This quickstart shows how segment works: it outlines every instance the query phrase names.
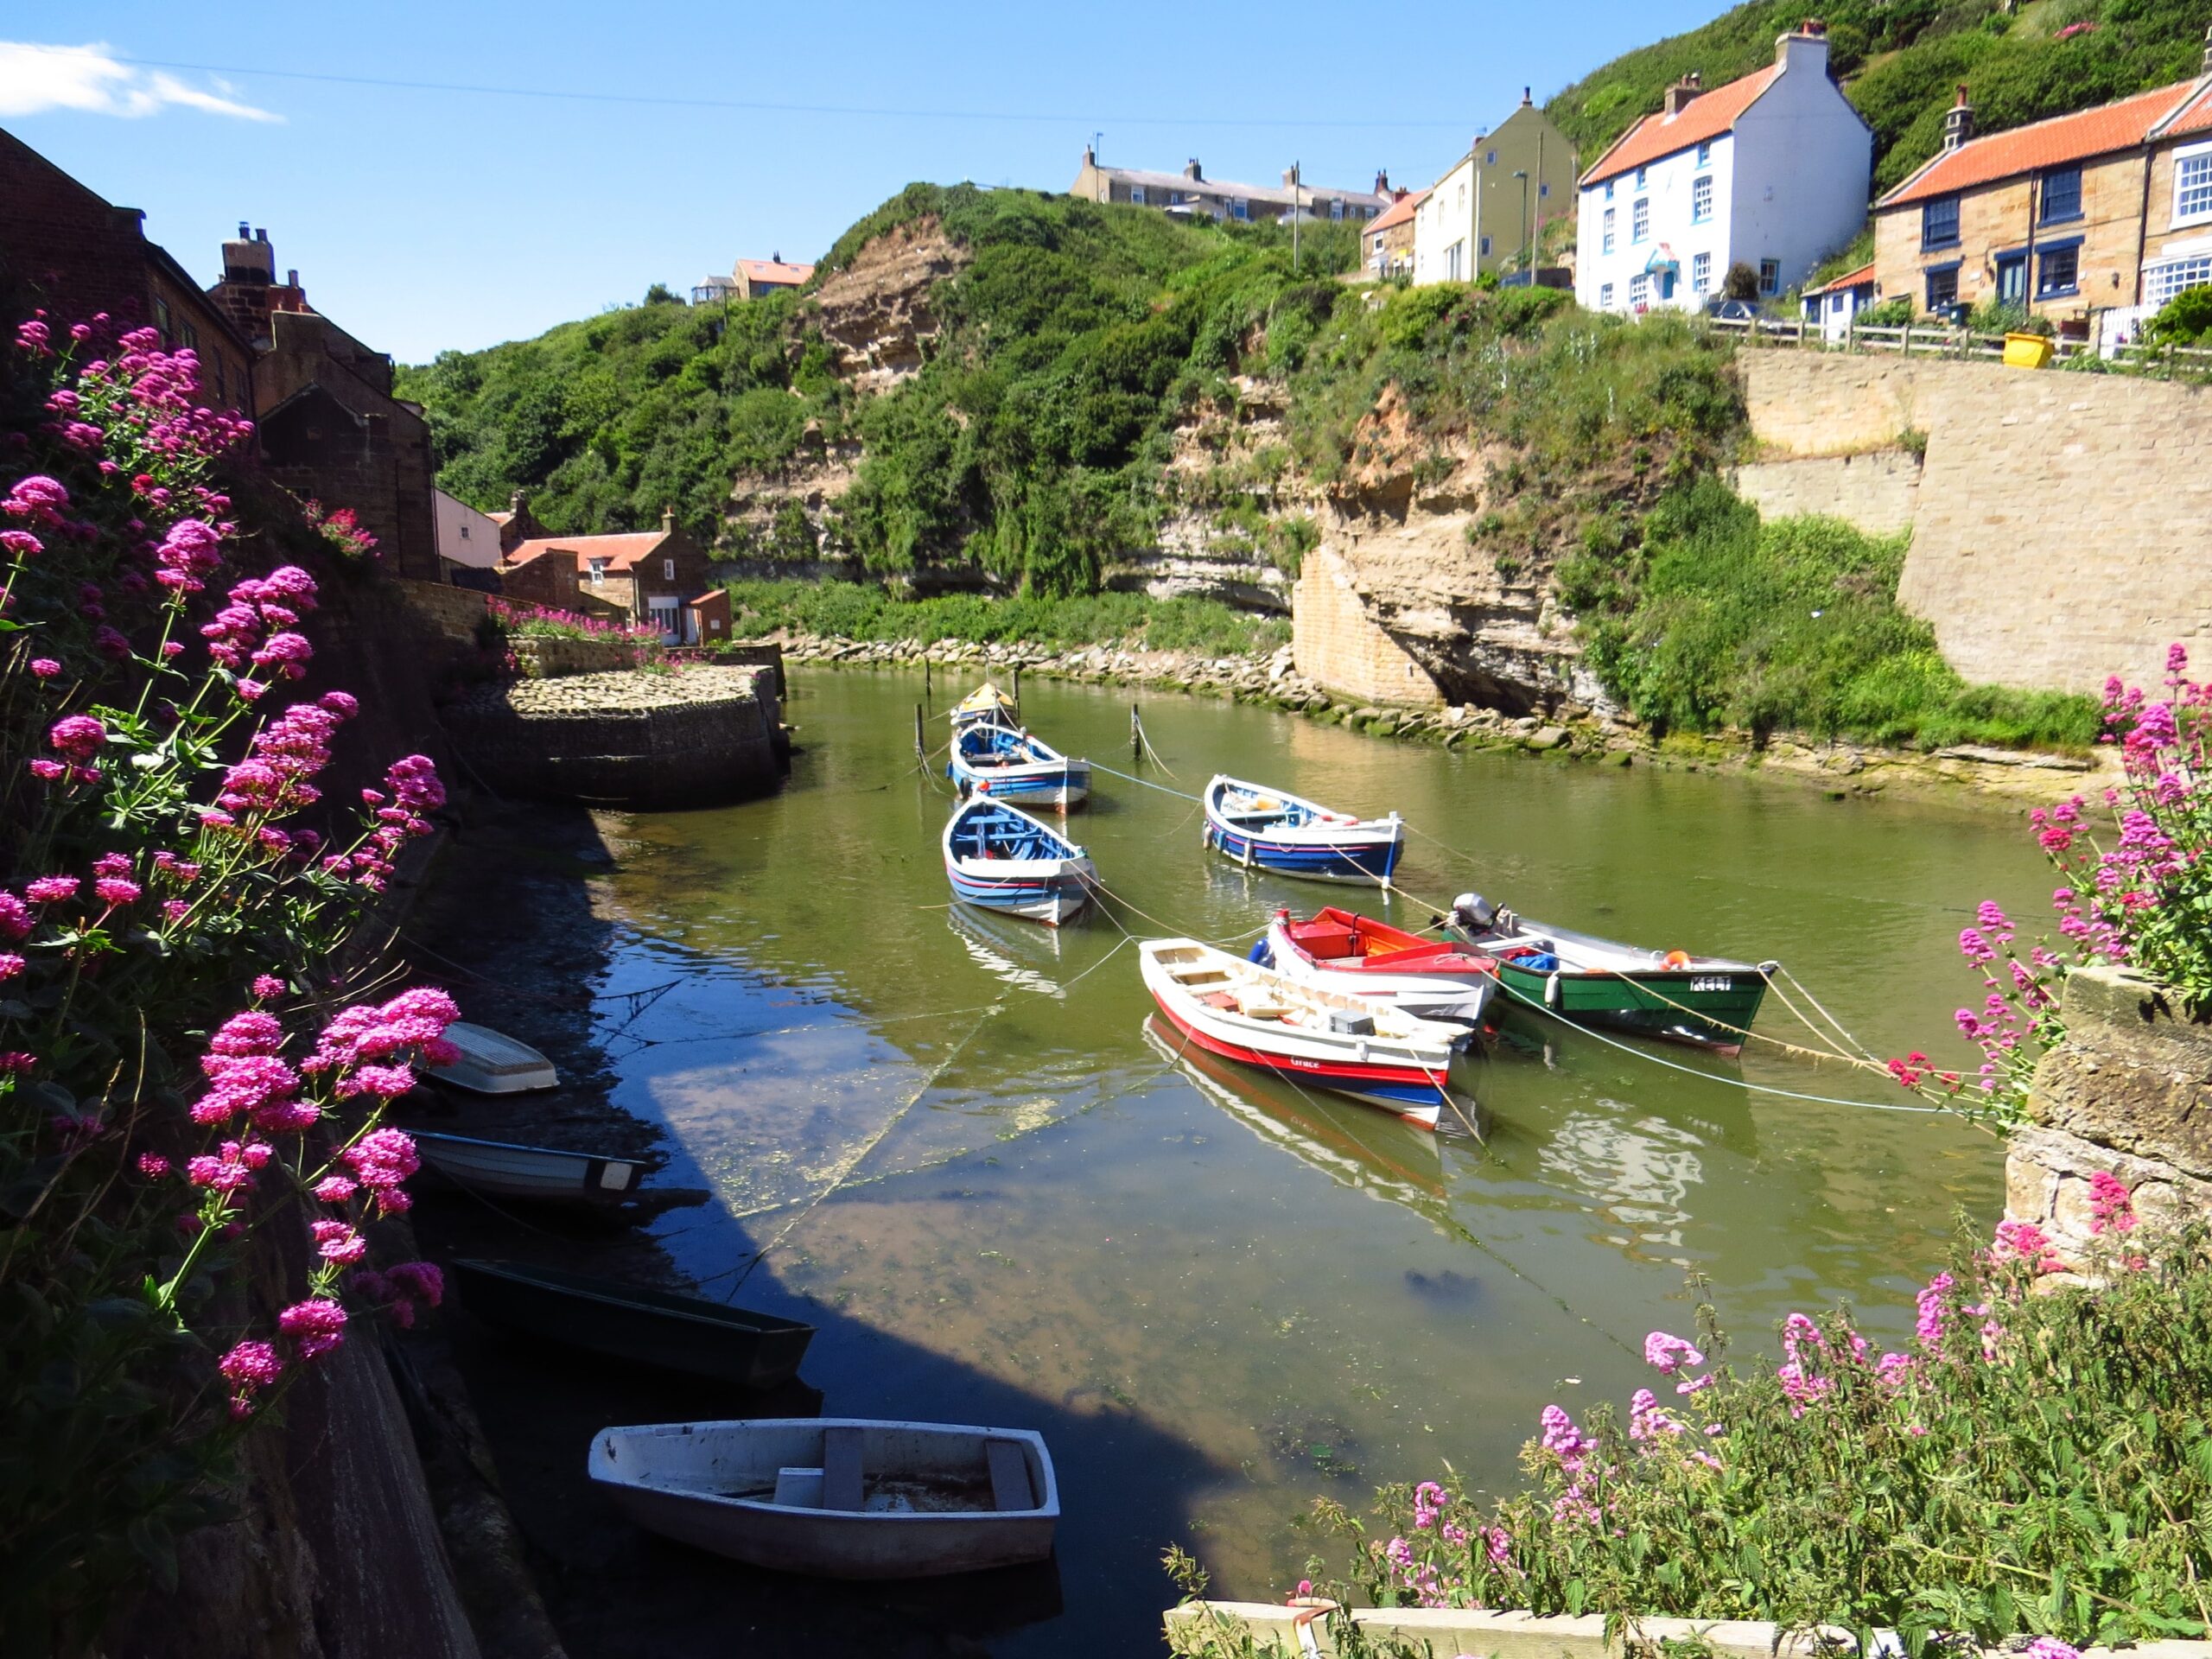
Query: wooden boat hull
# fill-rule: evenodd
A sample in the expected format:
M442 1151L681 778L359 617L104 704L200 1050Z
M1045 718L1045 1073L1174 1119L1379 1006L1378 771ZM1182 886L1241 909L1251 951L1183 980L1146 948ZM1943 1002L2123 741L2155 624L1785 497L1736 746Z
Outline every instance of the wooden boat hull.
M799 1419L608 1428L594 1437L587 1471L601 1491L638 1524L696 1548L772 1570L851 1580L895 1580L978 1571L1040 1560L1051 1553L1059 1511L1055 1474L1042 1437L1028 1430L831 1419ZM825 1468L825 1430L858 1430L863 1467L898 1478L974 1478L987 1441L1011 1442L1019 1451L1032 1508L896 1512L884 1509L835 1510L736 1494L790 1487L796 1497L806 1484L778 1478L816 1473Z
M556 1202L617 1202L634 1195L644 1176L659 1167L658 1160L541 1148L416 1130L410 1132L423 1164L457 1185L491 1195Z
M1485 957L1462 956L1455 965L1452 951L1440 949L1421 955L1423 969L1395 973L1367 958L1324 958L1303 948L1290 929L1287 912L1279 912L1266 937L1271 966L1295 980L1349 993L1403 1011L1420 1019L1478 1027L1497 984L1494 963Z
M1088 760L1065 756L1034 735L992 719L980 719L960 728L956 733L946 772L963 798L978 794L1021 807L1046 807L1064 811L1085 801L1090 788L1091 769Z
M1079 916L1090 903L1095 868L1088 859L1065 861L1052 874L1038 877L985 875L973 867L947 860L947 876L957 899L977 907L1040 922L1048 926L1058 926Z
M1756 970L1746 969L1730 973L1539 971L1501 959L1497 975L1505 992L1501 1004L1536 1004L1577 1023L1707 1046L1730 1053L1738 1052L1763 1003L1766 981Z
M558 1086L558 1074L551 1064L541 1052L487 1027L458 1020L447 1028L446 1039L461 1052L454 1065L429 1068L428 1075L439 1083L475 1093L500 1095L541 1090Z
M1144 982L1181 1044L1357 1100L1433 1130L1447 1103L1452 1047L1459 1029L1423 1021L1331 988L1304 986L1274 971L1188 940L1147 940L1139 946ZM1321 1015L1341 1014L1372 1027L1365 1032L1341 1032L1315 1024ZM1285 1005L1265 1015L1250 1011L1255 995Z
M471 1314L488 1324L640 1364L721 1380L753 1389L775 1387L794 1376L815 1332L812 1325L738 1309L692 1296L630 1286L594 1276L501 1262L461 1259L453 1264L463 1304Z
M1096 878L1096 865L1076 846L1048 826L994 797L971 801L956 810L946 827L941 843L948 880L957 900L979 908L1058 926L1080 914L1090 901Z
M1388 886L1403 848L1405 826L1393 816L1378 822L1363 821L1278 791L1271 796L1241 780L1217 775L1204 793L1203 843L1243 867L1298 878ZM1227 808L1235 791L1259 793L1288 810L1310 817L1309 823L1274 827L1239 820L1241 816Z

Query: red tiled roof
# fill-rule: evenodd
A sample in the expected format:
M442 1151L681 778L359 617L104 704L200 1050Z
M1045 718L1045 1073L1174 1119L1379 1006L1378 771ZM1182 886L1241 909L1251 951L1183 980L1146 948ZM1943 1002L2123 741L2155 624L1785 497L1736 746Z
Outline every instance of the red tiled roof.
M1415 192L1410 192L1398 200L1387 210L1366 226L1366 232L1370 233L1389 229L1410 220L1420 206L1432 193L1431 189L1424 189Z
M1667 116L1663 111L1645 116L1628 130L1583 175L1580 184L1587 188L1731 130L1735 122L1782 73L1778 65L1770 66L1696 97L1675 116Z
M1866 265L1840 276L1824 284L1802 290L1805 297L1872 284L1875 281L1876 266L1872 262Z
M2175 113L2202 83L2195 81L2168 86L2113 103L1969 140L1955 149L1942 151L1878 202L1879 208L1905 204L2141 146L2165 118Z
M2212 75L2204 79L2202 90L2198 97L2167 119L2156 136L2164 137L2212 131Z
M498 525L505 526L514 516L512 509L488 513L485 515Z
M607 571L622 574L633 569L638 561L651 555L668 536L665 531L577 537L554 537L522 541L502 560L502 568L510 569L524 564L545 555L573 556L576 574L588 574L593 558L604 560Z
M794 264L741 258L736 263L736 272L752 283L795 286L804 283L813 273L815 267L810 264Z

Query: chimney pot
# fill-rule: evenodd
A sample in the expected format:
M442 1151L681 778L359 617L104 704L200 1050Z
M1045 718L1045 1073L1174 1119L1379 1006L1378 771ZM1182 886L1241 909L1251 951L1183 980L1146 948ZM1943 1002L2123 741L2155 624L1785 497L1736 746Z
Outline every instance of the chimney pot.
M242 220L238 226L238 240L250 240L250 227L247 222Z
M1183 172L1186 178L1196 182L1204 182L1200 160L1194 156L1188 159Z
M1522 104L1527 105L1532 103L1532 87L1524 84Z
M2202 73L2208 76L2212 76L2212 26L2208 26L2205 36L2205 48L2202 60Z
M254 232L254 239L257 242L266 243L269 238L265 228L257 228Z
M1974 137L1974 112L1968 100L1968 89L1964 82L1957 86L1956 102L1944 117L1943 147L1946 150L1955 149Z
M300 286L298 271L296 268L291 268L287 270L287 286L296 289Z
M663 534L673 533L676 518L672 506L664 505L661 517Z

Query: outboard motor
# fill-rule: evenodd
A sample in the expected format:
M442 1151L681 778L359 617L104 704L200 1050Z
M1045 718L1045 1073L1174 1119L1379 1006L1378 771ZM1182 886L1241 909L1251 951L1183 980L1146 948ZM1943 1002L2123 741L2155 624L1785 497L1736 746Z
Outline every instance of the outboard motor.
M1271 969L1274 966L1270 944L1267 937L1263 936L1255 943L1248 956L1248 960L1255 964Z
M1467 893L1460 895L1452 902L1452 918L1455 923L1471 932L1478 933L1489 931L1497 922L1497 911L1479 893Z

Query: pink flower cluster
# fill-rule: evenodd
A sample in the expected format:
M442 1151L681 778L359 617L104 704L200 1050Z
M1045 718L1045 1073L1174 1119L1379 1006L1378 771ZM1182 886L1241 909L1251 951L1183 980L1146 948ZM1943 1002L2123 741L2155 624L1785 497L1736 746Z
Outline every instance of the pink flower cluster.
M334 854L324 860L322 868L329 874L350 878L372 891L380 891L393 874L396 855L406 838L429 834L432 825L418 814L442 807L447 798L433 762L426 756L410 755L393 763L385 772L385 791L363 790L362 801L377 820L377 826L352 854Z
M313 648L295 629L302 613L315 609L317 588L313 577L297 566L281 566L263 578L245 580L232 587L226 605L200 629L213 658L238 677L236 691L242 700L253 702L266 691L266 683L246 677L248 669L272 670L276 677L299 678Z
M226 771L216 804L225 814L265 819L283 817L316 802L321 793L309 781L330 763L330 739L359 705L343 694L332 693L315 702L294 703L255 734L246 758Z

